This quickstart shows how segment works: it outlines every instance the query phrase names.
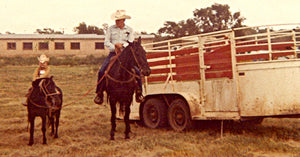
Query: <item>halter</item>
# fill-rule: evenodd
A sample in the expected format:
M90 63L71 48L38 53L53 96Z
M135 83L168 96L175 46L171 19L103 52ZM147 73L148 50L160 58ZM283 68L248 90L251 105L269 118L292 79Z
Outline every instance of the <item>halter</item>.
M115 82L122 83L129 83L133 81L135 77L138 78L140 77L134 73L130 71L122 65L120 61L119 62L121 67L122 68L132 76L129 80L123 81L118 80L114 78L107 73L107 77L113 81ZM137 58L135 54L135 50L131 47L133 46L130 46L130 51L132 54L136 63L137 63L138 68L141 69L140 63L139 63ZM117 58L119 60L118 57L121 55L117 55Z
M49 95L51 98L53 95L57 95L62 94L58 91L57 91L54 93L50 93L47 88L48 85L49 87L50 81L49 83L45 85L45 80L41 80L41 83L40 81L39 85L42 91L45 96L45 102L47 106L43 106L36 103L31 99L28 100L34 105L41 108L51 109L52 111L52 109L55 110L60 108L62 107L52 107L48 105L50 102L48 100Z
M131 46L130 49L132 53L132 55L133 55L135 60L137 64L139 69L141 69L141 67L139 63L135 54L135 52L133 48Z
M43 79L41 82L42 83L40 87L41 87L42 90L46 97L47 98L49 96L57 95L62 94L60 92L55 90L57 92L53 93L50 93L47 89L48 85L49 87L50 82L44 86L42 86L46 83L45 82Z

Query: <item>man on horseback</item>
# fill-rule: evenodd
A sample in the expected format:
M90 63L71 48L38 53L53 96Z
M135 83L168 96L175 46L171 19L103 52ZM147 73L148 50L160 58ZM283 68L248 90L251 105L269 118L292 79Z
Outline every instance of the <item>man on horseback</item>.
M110 26L106 32L104 44L109 50L110 52L106 59L104 61L98 73L98 78L97 82L98 82L96 90L97 95L93 101L97 104L102 104L103 102L103 90L102 90L100 85L101 83L99 82L102 78L109 64L111 58L122 51L128 44L128 42L133 42L134 40L134 33L132 28L124 24L126 19L131 19L131 17L127 15L126 16L125 10L117 10L115 14L114 12L111 16L112 19L115 20L115 25ZM136 91L136 100L137 102L141 102L145 99L144 98L142 94L142 83L141 78L137 78L137 83L138 85ZM140 76L140 72L138 68L136 66L135 69L136 73Z

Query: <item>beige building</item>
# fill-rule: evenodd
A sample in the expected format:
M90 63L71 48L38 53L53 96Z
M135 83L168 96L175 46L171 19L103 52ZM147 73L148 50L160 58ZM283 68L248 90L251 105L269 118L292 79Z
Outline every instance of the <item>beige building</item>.
M50 56L81 56L92 55L99 56L108 54L108 49L104 45L104 35L88 34L0 34L0 56L35 56L44 53ZM136 35L142 37L142 44L149 43L153 42L154 35Z

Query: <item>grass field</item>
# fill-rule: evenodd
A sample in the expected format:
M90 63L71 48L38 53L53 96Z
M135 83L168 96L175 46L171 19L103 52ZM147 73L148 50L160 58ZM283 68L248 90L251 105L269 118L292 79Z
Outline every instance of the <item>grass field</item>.
M161 156L168 157L183 156L194 157L192 156L217 157L223 156L268 157L281 156L296 157L300 157L300 119L275 119L269 118L264 120L262 124L257 126L244 126L237 123L224 123L224 136L220 137L220 122L216 121L204 122L199 121L195 123L195 128L187 132L175 132L169 128L155 129L150 129L143 126L136 122L131 122L132 131L130 140L124 140L124 125L123 121L117 121L116 141L109 141L110 125L110 110L108 105L103 106L95 105L93 102L98 66L52 66L51 72L57 85L63 90L64 96L64 104L71 104L62 109L60 126L58 139L53 139L47 131L48 145L42 145L41 119L37 117L34 137L35 143L33 146L28 146L29 136L27 118L27 109L20 104L31 84L32 74L36 66L4 66L0 68L0 156L108 156L154 156L152 157ZM79 99L82 95L87 93L90 89L93 89L85 98Z

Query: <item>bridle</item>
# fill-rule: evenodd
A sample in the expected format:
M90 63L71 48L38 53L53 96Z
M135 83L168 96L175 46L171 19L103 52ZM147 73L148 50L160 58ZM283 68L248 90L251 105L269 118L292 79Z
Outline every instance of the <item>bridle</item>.
M48 85L49 87L50 81L47 85L44 79L39 83L39 86L41 90L45 96L45 102L46 106L40 105L37 103L36 103L31 99L29 99L30 102L37 107L49 109L54 110L60 109L62 107L53 107L50 105L48 105L52 103L48 101L48 97L53 97L55 95L60 95L61 93L59 91L55 90L55 93L50 93L48 89L47 90Z
M42 90L46 97L47 99L49 95L50 97L54 95L57 95L62 94L60 92L55 90L55 93L50 93L47 88L49 86L50 82L49 83L45 85L45 80L43 80L42 79L41 84L40 86Z
M124 67L118 58L121 55L117 55L116 57L120 64L120 67L130 74L132 77L129 79L124 81L118 80L114 78L107 73L107 77L111 80L115 82L122 83L128 83L132 82L135 78L139 78L141 76L139 76L133 72L129 71L126 67ZM140 70L141 68L141 66L136 56L135 52L136 52L132 47L131 45L130 47L130 51L132 54L137 65ZM124 51L120 52L121 53Z
M136 55L134 50L131 46L130 49L132 53L132 54L134 57L136 63L139 69L141 69L141 66L136 56Z

